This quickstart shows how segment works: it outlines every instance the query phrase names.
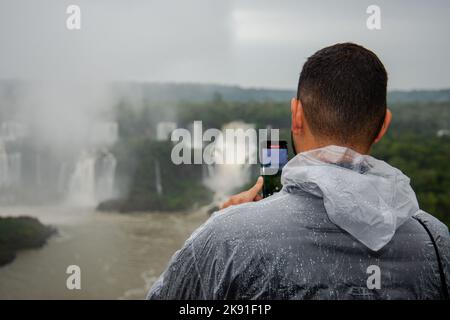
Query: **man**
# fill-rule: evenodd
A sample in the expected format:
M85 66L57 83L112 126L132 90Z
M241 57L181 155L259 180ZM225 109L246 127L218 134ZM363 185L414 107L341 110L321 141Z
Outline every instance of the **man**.
M391 114L386 105L387 74L383 65L374 53L356 44L344 43L322 49L309 58L304 65L299 79L297 97L291 101L293 147L298 153L283 169L282 177L283 189L278 193L261 201L258 194L263 184L261 177L252 189L232 197L223 205L225 209L216 213L187 240L182 249L175 254L166 270L150 291L147 298L154 299L448 299L450 276L449 232L445 225L420 209L408 178L397 169L368 155L372 145L381 139L389 127Z

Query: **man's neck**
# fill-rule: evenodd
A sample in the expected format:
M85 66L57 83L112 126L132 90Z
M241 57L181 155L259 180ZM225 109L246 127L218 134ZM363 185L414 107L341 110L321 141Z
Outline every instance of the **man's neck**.
M346 144L336 141L329 139L326 140L322 139L305 139L302 144L301 146L296 146L298 152L304 152L324 147L331 145L334 145L348 148L353 150L360 154L369 154L370 152L371 146L367 147L368 146L364 146L352 144Z

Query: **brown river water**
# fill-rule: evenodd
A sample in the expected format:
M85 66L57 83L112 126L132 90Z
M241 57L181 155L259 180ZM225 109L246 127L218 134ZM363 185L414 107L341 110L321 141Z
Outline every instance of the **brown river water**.
M189 213L144 213L126 214L97 212L92 209L57 207L9 207L0 209L0 216L17 216L24 215L37 217L42 223L55 226L59 233L51 237L46 245L38 249L20 251L13 262L0 268L0 299L143 299L151 286L167 265L170 258L181 246L191 233L207 219L206 210L202 209ZM69 290L66 286L67 277L66 270L69 265L79 265L81 272L81 290Z

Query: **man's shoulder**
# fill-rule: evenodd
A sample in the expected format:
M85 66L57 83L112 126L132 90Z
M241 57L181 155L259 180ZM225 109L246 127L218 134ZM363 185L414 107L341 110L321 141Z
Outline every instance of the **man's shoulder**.
M253 220L258 219L265 218L266 215L279 213L283 208L283 204L290 201L290 195L286 193L279 193L259 201L245 203L238 205L234 205L222 210L215 212L213 216L219 217L223 220L229 220L238 221L250 219Z
M441 276L447 287L447 292L450 292L450 236L449 231L447 226L435 217L421 210L413 217L413 218L419 222L426 230L426 231L433 240L433 244L438 255L438 261L441 268Z
M449 231L447 226L442 222L438 219L432 215L422 210L418 210L420 211L415 215L412 217L416 220L421 224L434 236L449 238Z
M445 263L448 267L450 273L450 235L448 227L445 224L435 217L422 210L421 210L411 218L420 224L425 233L427 233L430 238L432 238L434 245L438 251L442 256L442 259L445 260ZM450 280L450 274L449 275L449 282Z
M296 195L286 192L281 192L257 202L251 202L234 206L218 211L213 214L205 225L204 231L220 235L221 239L253 239L269 236L267 235L295 228L300 228L303 226L311 226L327 224L333 227L326 214L322 199L316 198L310 195Z
M286 213L286 208L282 205L288 201L289 195L285 194L278 194L256 202L252 202L231 206L225 209L215 212L211 217L207 227L208 229L216 231L223 231L224 234L234 237L243 232L255 231L259 231L271 225L276 217L279 217Z

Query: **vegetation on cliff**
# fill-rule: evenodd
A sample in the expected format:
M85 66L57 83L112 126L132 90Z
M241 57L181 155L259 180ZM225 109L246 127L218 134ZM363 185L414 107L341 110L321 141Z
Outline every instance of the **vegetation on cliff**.
M46 226L39 222L36 218L28 217L0 217L0 266L13 261L16 255L17 251L25 249L38 248L45 244L47 240L56 230L52 227Z

